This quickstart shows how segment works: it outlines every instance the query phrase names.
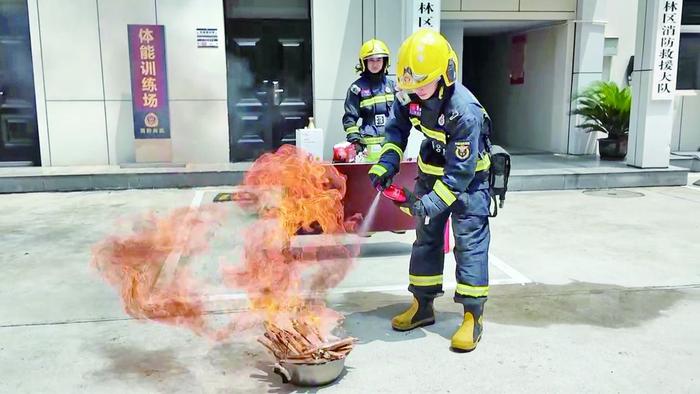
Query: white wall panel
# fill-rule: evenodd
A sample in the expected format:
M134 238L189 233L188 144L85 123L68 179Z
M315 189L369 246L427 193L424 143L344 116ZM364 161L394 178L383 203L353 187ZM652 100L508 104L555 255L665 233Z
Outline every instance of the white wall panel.
M47 113L50 124L50 135L52 159L52 166L95 165L109 165L106 131L105 133L105 116L104 105L102 101L73 102L65 101L48 101L47 106Z
M122 100L131 98L130 71L127 30L127 24L155 24L155 5L154 0L99 0L100 28L105 92L106 100Z
M133 109L131 101L108 101L105 103L106 111L106 123L110 153L110 164L116 165L126 163L131 163L135 162L134 151Z
M166 37L167 64L169 87L169 94L171 99L210 99L225 100L227 96L227 83L225 49L224 17L222 0L157 0L157 23L165 25ZM217 28L219 33L219 48L197 48L196 33L196 28Z
M175 101L170 103L171 125L171 132L173 147L173 162L190 163L225 163L229 161L229 134L227 101Z
M362 0L336 0L332 1L316 0L312 2L312 29L313 51L312 59L313 65L314 99L323 100L345 98L347 90L352 82L358 77L353 68L357 61L357 55L362 43Z
M42 39L44 74L46 86L46 99L51 100L100 100L104 98L102 82L102 75L98 34L97 5L95 0L73 0L69 1L39 0L40 27Z

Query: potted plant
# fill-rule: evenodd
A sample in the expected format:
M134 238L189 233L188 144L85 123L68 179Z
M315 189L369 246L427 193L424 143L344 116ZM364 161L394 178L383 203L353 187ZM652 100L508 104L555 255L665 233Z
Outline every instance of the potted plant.
M571 114L583 116L584 123L576 126L588 132L601 132L606 133L608 137L598 139L598 145L601 159L611 160L622 159L626 157L631 107L631 91L629 87L620 89L616 83L600 81L593 84L575 98L578 107L573 110Z

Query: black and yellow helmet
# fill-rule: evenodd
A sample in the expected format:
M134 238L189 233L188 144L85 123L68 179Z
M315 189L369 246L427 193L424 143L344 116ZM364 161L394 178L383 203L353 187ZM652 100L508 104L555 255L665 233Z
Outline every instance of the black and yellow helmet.
M365 60L372 58L385 58L384 71L388 70L389 62L390 52L387 45L383 41L376 39L370 39L363 44L360 49L359 54L359 64L357 68L358 72L364 72L366 68Z

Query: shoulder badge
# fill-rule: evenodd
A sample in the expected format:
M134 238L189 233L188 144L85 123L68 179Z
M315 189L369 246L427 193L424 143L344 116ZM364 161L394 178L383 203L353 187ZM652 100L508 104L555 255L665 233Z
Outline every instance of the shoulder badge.
M360 93L361 89L356 84L352 84L350 88L350 91L354 94L356 95Z
M421 115L421 108L420 104L416 103L410 103L409 108L409 115L414 116L420 117Z
M457 158L463 161L469 158L471 151L471 145L469 141L462 141L454 143L456 147L455 150L455 154Z

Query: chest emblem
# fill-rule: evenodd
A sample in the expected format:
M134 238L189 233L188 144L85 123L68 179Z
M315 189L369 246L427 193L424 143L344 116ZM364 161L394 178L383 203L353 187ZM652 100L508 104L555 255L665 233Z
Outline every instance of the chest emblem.
M420 117L421 115L421 108L419 104L417 103L410 103L409 106L409 115L414 116Z

